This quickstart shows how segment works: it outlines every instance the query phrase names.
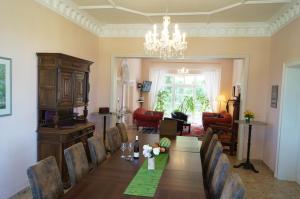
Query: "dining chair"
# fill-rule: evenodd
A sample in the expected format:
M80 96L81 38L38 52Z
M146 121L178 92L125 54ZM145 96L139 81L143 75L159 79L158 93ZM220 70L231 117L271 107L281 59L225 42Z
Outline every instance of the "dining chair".
M87 140L90 153L90 155L92 162L94 166L95 167L99 166L106 158L106 152L105 147L103 143L102 139L101 139L97 137L93 136Z
M203 172L206 172L208 167L209 163L212 153L217 141L218 141L218 136L217 134L213 134L212 138L210 142L207 150L204 157L203 166Z
M227 157L224 153L222 153L218 161L209 186L209 195L211 199L219 199L221 195L225 182L226 179L229 173L230 165L229 161Z
M244 199L246 190L244 185L240 177L237 173L233 173L229 175L226 180L225 183L220 199Z
M162 120L160 124L159 131L161 137L165 137L172 138L170 139L176 138L177 132L177 121L172 119L168 119L164 118L164 120Z
M122 142L126 142L124 143L128 142L128 135L126 127L127 126L123 123L117 123L116 125L118 129L121 136L121 137Z
M200 150L201 157L202 163L203 163L206 151L207 151L208 147L213 135L213 132L211 128L208 128L206 131L205 137L204 138L202 142L202 144Z
M64 193L63 184L61 178L60 172L55 159L52 155L40 161L36 164L32 166L27 169L27 174L29 181L32 193L32 195L33 199L56 199L61 197Z
M80 179L86 175L89 171L89 167L87 158L85 150L82 142L78 142L80 143L75 144L68 148L64 150L64 154L67 166L71 184L73 186L80 181Z
M210 184L211 179L215 170L217 163L223 151L223 149L222 145L218 140L215 145L210 159L209 162L207 170L204 174L204 180L206 184L206 185Z
M106 144L106 150L112 153L116 152L120 147L122 142L121 137L119 131L117 127L112 127L106 131L106 141L105 146Z

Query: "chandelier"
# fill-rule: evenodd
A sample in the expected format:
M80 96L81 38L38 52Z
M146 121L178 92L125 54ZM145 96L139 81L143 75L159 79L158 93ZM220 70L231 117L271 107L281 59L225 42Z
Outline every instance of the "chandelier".
M188 69L184 67L183 67L177 70L178 75L179 74L188 74L189 73L189 69Z
M173 57L184 56L184 51L186 50L187 46L186 37L185 33L181 33L178 27L178 24L175 24L174 28L174 32L172 35L172 39L169 33L170 17L168 16L164 16L163 19L163 28L160 35L157 32L157 27L155 23L153 27L153 33L151 30L146 33L145 38L144 46L146 54L151 55L158 55L162 58L166 59L167 58Z

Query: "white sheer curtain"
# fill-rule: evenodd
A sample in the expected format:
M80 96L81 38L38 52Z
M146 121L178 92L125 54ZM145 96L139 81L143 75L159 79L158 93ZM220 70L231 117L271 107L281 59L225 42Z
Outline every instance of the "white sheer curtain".
M216 112L217 110L217 105L216 101L217 97L220 93L220 88L221 70L219 69L211 69L213 70L205 71L203 73L206 84L205 85L208 97L209 98L209 102L213 112Z
M158 93L162 87L163 86L164 76L166 75L167 71L163 69L154 69L150 70L150 81L152 81L152 86L150 94L149 92L150 98L150 104L151 110L154 110L155 106L156 98Z

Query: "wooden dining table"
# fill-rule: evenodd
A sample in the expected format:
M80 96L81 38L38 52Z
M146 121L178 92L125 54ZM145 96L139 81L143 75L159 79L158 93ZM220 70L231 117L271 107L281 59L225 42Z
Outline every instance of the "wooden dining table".
M201 160L200 153L201 142L196 138L190 137L179 136L172 140L172 144L168 152L169 156L168 162L164 170L155 194L154 198L167 199L202 199L206 198L203 181ZM122 198L126 199L133 198L150 198L148 197L144 197L125 195L124 192L131 181L143 163L145 159L142 155L142 146L145 144L152 144L160 141L159 134L139 134L140 150L140 158L131 162L121 158L121 152L119 151L115 153L111 156L97 168L92 171L66 193L63 198L77 199L117 199Z

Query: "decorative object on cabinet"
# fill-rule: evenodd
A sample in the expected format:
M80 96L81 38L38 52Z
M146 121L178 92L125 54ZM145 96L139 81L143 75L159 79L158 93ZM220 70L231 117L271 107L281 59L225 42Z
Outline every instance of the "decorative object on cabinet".
M11 79L12 81L12 75L11 70L12 60L9 58L0 57L0 116L6 116L11 115L12 111L12 88L11 83L12 85Z
M79 142L83 143L89 162L90 160L90 155L87 142L87 138L92 137L95 129L95 124L87 122L88 109L87 111L89 87L89 76L90 66L93 62L85 60L59 53L37 53L38 59L38 126L37 135L38 147L37 151L38 161L52 155L55 157L65 186L68 187L68 174L63 151L74 144ZM82 111L82 115L78 113Z

